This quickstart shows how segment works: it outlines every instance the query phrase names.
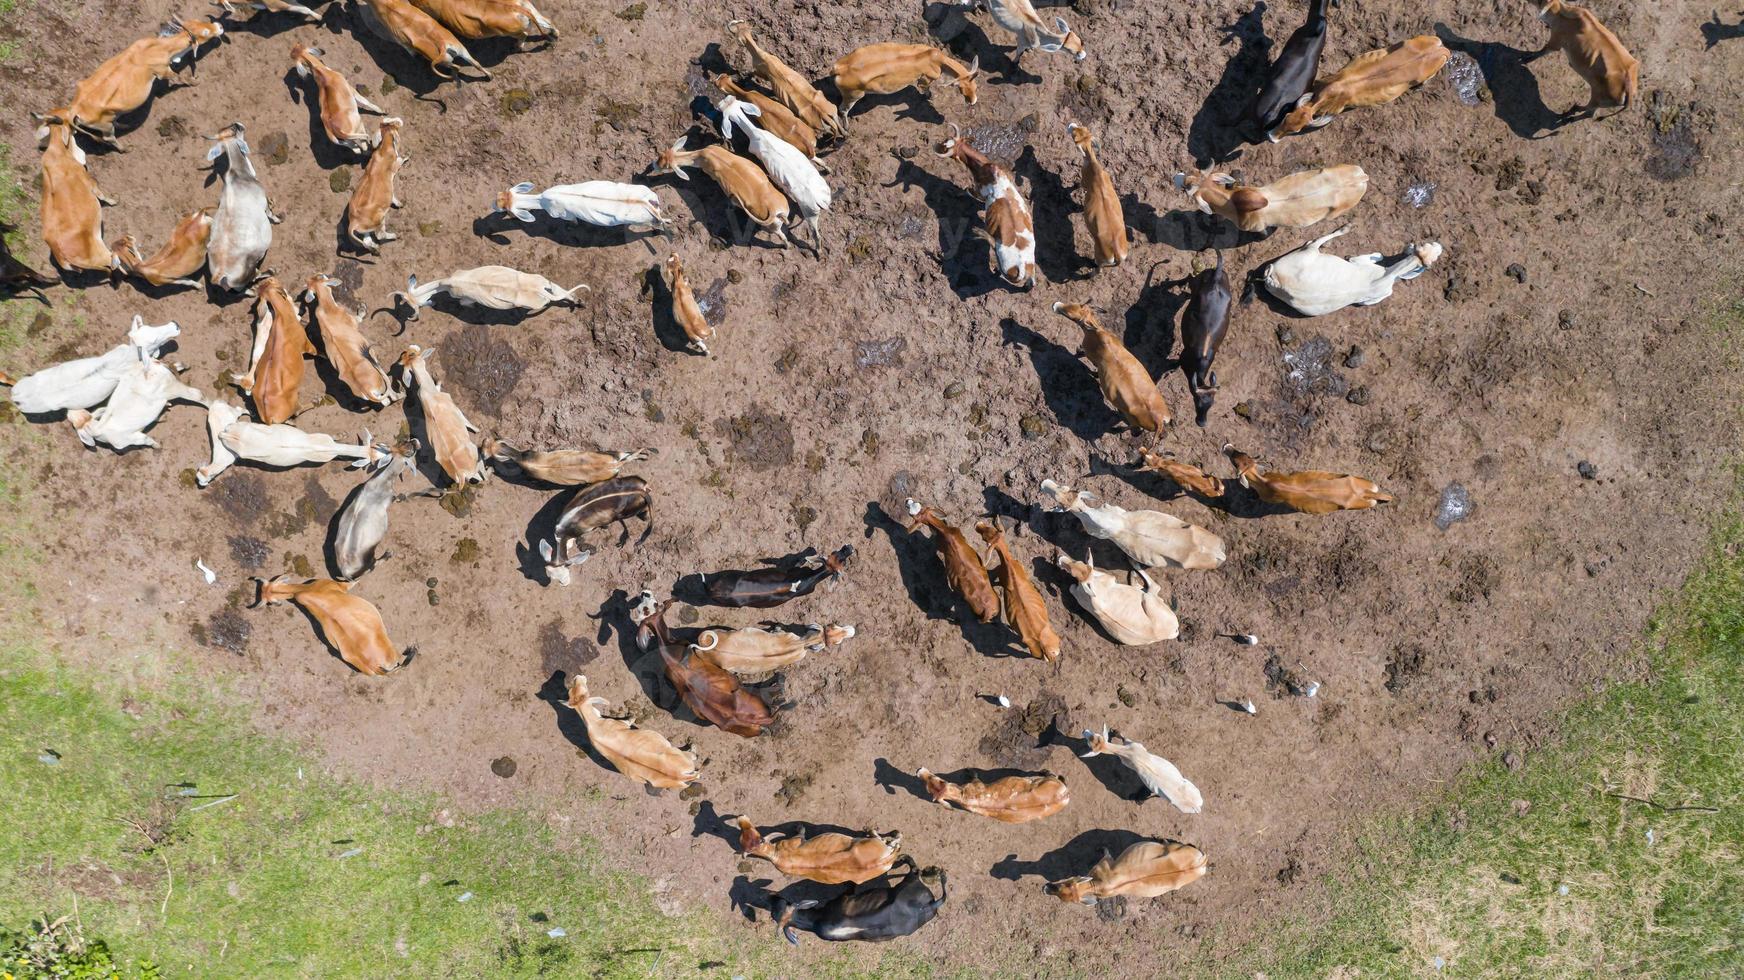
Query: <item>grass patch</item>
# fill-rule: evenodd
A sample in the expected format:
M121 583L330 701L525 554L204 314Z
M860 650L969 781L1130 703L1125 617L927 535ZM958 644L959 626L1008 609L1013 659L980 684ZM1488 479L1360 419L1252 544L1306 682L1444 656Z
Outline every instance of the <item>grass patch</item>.
M1744 971L1744 519L1734 516L1719 531L1714 552L1649 630L1649 679L1613 686L1566 718L1556 747L1528 755L1517 771L1493 764L1469 776L1447 801L1419 820L1384 825L1364 841L1354 869L1335 887L1334 918L1311 935L1298 935L1253 954L1251 965L1276 977L1344 975L1537 976L1740 976Z

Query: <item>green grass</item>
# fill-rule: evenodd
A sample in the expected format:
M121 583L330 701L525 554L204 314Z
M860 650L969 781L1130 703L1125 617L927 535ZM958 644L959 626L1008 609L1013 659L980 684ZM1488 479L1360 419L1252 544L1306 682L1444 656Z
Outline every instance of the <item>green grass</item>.
M1281 936L1242 964L1278 977L1348 975L1705 977L1744 975L1744 522L1733 516L1718 533L1715 552L1650 629L1648 679L1614 685L1565 719L1554 748L1527 754L1519 770L1493 764L1467 777L1449 799L1418 820L1384 826L1366 838L1354 869L1336 886L1333 919L1312 933Z

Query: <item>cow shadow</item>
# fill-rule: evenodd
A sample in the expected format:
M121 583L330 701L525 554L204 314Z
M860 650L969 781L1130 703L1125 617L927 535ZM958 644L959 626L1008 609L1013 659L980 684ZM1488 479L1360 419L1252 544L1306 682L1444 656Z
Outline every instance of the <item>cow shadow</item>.
M921 779L913 773L897 769L887 758L879 757L874 764L874 782L885 790L886 795L894 795L900 791L905 791L914 798L931 803L932 799Z
M889 95L867 94L854 105L853 119L846 120L851 127L856 119L866 124L865 118L870 111L884 107L893 108L895 122L914 123L930 127L943 126L948 121L933 102L934 98L945 96L960 98L955 86L946 76L932 85L928 94L911 87ZM834 95L833 101L840 102L840 95L831 80L819 87Z
M1154 244L1161 241L1163 214L1157 211L1155 207L1140 198L1138 194L1129 192L1120 196L1123 217L1129 229L1145 236L1146 240Z
M1196 210L1174 209L1155 220L1153 241L1163 243L1177 250L1191 253L1212 249L1232 250L1269 238L1270 232L1261 233L1244 231L1220 216Z
M1037 877L1049 882L1086 874L1105 854L1118 855L1134 844L1157 839L1128 830L1107 830L1095 829L1081 833L1065 844L1030 861L1020 861L1014 853L994 864L989 872L996 880L1017 881L1027 877Z
M303 27L325 27L329 33L338 34L342 30L337 22L343 4L335 2L321 10L319 20L311 22L294 14L276 14L266 11L258 11L249 15L232 18L226 15L219 15L227 37L236 34L248 34L264 39L269 39ZM314 7L313 2L304 5Z
M1076 354L1007 316L1000 324L1005 343L1019 346L1028 351L1045 403L1057 422L1082 441L1093 441L1122 422L1106 404L1095 376Z
M1016 46L1000 46L970 17L967 9L955 3L926 2L923 6L923 18L930 34L942 44L951 47L961 60L979 62L986 85L1016 85L1043 82L1042 76L1025 72L1012 53Z
M1077 254L1072 214L1079 211L1060 175L1040 165L1032 145L1026 144L1014 165L1014 172L1029 184L1036 244L1037 264L1049 280L1058 281L1089 278L1096 268L1092 259Z
M1712 21L1701 24L1701 32L1705 41L1705 49L1711 50L1723 41L1744 38L1744 18L1738 23L1728 25L1720 22L1717 11L1712 13Z
M633 231L624 226L607 228L578 221L559 221L541 212L535 213L531 222L525 222L506 212L494 212L473 219L472 232L496 245L510 245L509 231L520 230L529 238L539 238L560 245L585 248L620 246L661 236L660 232L653 230ZM651 241L647 246L653 252Z
M637 629L629 617L635 599L623 589L614 589L590 617L600 622L595 641L602 649L615 639L621 661L651 704L676 719L694 724L708 725L693 715L666 681L663 666L657 650L643 651L636 641Z
M1186 277L1155 282L1152 278L1162 261L1152 265L1135 301L1126 311L1123 343L1143 365L1152 378L1160 380L1171 370L1179 366L1179 360L1173 356L1177 335L1177 318L1190 297L1187 287L1191 279Z
M953 622L958 626L965 641L980 654L989 658L1023 657L1028 655L1016 643L1015 634L996 619L987 623L980 622L964 599L950 587L930 529L910 533L905 524L894 519L876 502L869 502L865 516L867 538L877 530L884 531L897 555L899 573L910 600L928 620ZM972 528L972 520L956 525L973 542L978 540Z
M991 293L1005 283L991 272L991 264L984 249L990 247L972 233L979 227L979 204L964 188L909 161L903 160L898 164L895 179L885 187L901 186L905 191L917 185L921 187L925 204L936 216L938 223L938 260L942 271L958 299L970 299Z
M1498 42L1483 42L1460 37L1445 22L1435 24L1435 33L1450 51L1467 53L1475 60L1492 96L1495 114L1517 136L1529 139L1544 138L1570 121L1544 104L1537 78L1528 66L1533 54Z
M1241 117L1251 102L1268 67L1271 42L1265 33L1263 17L1267 5L1262 0L1232 23L1220 29L1226 46L1231 39L1238 42L1238 49L1225 65L1221 76L1190 123L1187 142L1189 152L1201 168L1235 158L1244 140Z

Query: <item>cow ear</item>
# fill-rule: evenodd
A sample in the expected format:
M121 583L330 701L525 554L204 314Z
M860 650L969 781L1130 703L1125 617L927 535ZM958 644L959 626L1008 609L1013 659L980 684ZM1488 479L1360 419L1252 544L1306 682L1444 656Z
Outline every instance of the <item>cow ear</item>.
M205 157L209 161L214 161L223 153L222 144L214 144L209 150Z
M550 540L541 540L538 549L541 558L548 564L553 563L553 550Z
M529 194L533 192L535 185L531 182L519 182L510 189L513 193L520 194Z
M535 220L534 216L530 211L519 208L511 208L510 212L514 217L523 222L532 222Z

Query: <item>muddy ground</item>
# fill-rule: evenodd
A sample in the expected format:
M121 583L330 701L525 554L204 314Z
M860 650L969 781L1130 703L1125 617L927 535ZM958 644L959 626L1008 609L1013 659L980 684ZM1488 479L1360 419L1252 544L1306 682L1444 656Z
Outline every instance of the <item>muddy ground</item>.
M525 804L654 878L662 900L705 906L732 920L767 866L739 867L717 815L903 831L906 851L951 872L951 904L910 946L959 967L1007 958L1037 973L1106 972L1141 947L1160 971L1261 935L1276 915L1310 916L1354 826L1432 795L1466 763L1531 750L1558 709L1637 665L1631 648L1656 599L1688 569L1724 489L1735 439L1735 362L1710 313L1737 295L1740 141L1729 81L1744 76L1744 41L1710 27L1708 5L1596 6L1643 62L1641 103L1613 118L1554 126L1586 90L1559 57L1521 64L1544 36L1527 3L1354 3L1336 12L1326 63L1432 31L1475 59L1477 92L1460 98L1458 64L1389 107L1352 112L1309 137L1244 149L1228 166L1259 182L1314 165L1359 162L1372 177L1341 255L1440 240L1447 258L1382 305L1304 321L1256 301L1240 308L1217 365L1224 391L1201 429L1171 355L1185 276L1217 245L1239 276L1333 226L1252 240L1182 208L1171 173L1231 152L1233 118L1302 12L1295 3L1152 4L1091 0L1060 8L1093 53L1083 64L1031 54L1017 70L988 15L872 5L637 3L622 9L550 0L564 37L546 51L476 43L495 81L444 86L332 4L320 26L264 16L200 59L200 86L163 95L92 171L115 198L105 229L159 243L179 212L214 201L198 135L243 120L274 203L287 211L267 263L292 282L332 270L373 309L407 280L495 262L594 287L584 308L515 321L439 306L397 336L385 314L367 327L383 352L434 344L434 373L484 430L530 445L660 449L638 471L656 492L654 533L634 549L607 533L570 588L547 588L526 549L551 492L495 478L466 500L396 505L388 560L358 586L420 658L388 679L361 678L327 652L295 609L245 610L248 576L321 570L328 520L359 478L336 465L283 472L237 467L202 493L189 472L208 455L203 412L176 406L154 430L161 451L85 451L61 422L0 425L41 530L43 624L96 670L155 646L256 701L262 727L308 739L349 773L486 805ZM770 49L814 76L856 45L939 35L990 73L975 107L950 88L864 102L833 167L824 259L742 242L725 200L708 178L651 180L678 221L675 246L721 319L713 358L680 351L647 276L667 243L488 215L495 193L514 183L630 178L688 128L704 72L747 65L723 25L746 14ZM793 702L774 733L748 741L669 715L670 693L628 641L625 592L669 590L680 576L847 542L860 552L841 587L773 611L779 621L856 623L860 637L785 672L771 696ZM1227 509L1188 498L1126 466L1135 446L1103 404L1054 300L1091 302L1156 373L1179 420L1160 444L1229 476L1216 450L1227 439L1273 466L1361 472L1398 499L1374 513L1270 514L1239 489ZM1049 477L1211 526L1230 546L1224 569L1165 575L1184 624L1181 640L1143 649L1114 647L1072 604L1048 560L1088 549L1074 521L1039 511L1037 483ZM294 42L309 41L408 127L397 241L371 262L335 257L338 221L357 171L326 146L286 69ZM962 522L1000 514L1046 590L1066 651L1058 667L1015 656L1007 631L961 623L930 544L887 516L909 494ZM54 292L9 371L110 347L133 315L181 322L186 379L211 390L248 356L248 304L199 292L100 285ZM173 6L40 1L12 16L20 52L0 69L4 140L29 185L31 134L22 110L53 108L79 77ZM1014 167L1034 200L1044 281L1031 292L1008 291L989 274L960 168L927 152L950 121ZM647 794L589 757L577 718L555 702L565 673L580 670L603 695L704 755L703 797ZM1038 887L1139 836L1181 838L1211 855L1213 874L1172 897L1090 910L1060 906ZM1072 783L1072 806L1045 822L1011 827L923 803L906 772L1052 768ZM1140 240L1128 266L1087 278L1068 117L1093 126ZM1137 784L1110 764L1076 759L1075 732L1107 723L1174 761L1206 794L1202 815L1130 800ZM401 406L367 414L325 403L298 424L339 435L406 432ZM1289 697L1267 678L1269 661L1322 682L1316 699ZM749 625L757 612L679 608L680 625ZM1433 520L1450 483L1469 492L1470 516L1442 530ZM324 368L310 366L306 392L334 391Z

